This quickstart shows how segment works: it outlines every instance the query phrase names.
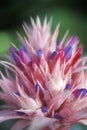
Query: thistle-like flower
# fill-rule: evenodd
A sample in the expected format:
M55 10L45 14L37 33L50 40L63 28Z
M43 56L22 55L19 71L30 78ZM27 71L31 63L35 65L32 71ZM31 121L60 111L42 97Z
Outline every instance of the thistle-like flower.
M5 68L7 74L0 73L0 85L1 89L0 94L0 99L6 102L5 109L0 111L0 122L2 122L11 119L17 119L17 122L12 126L11 130L20 130L24 129L33 130L70 130L71 126L76 123L82 123L87 125L87 83L86 79L87 75L86 71L87 67L85 63L87 59L87 56L83 57L82 54L82 47L78 47L79 40L77 36L67 37L68 33L67 32L57 45L57 38L59 31L59 23L52 36L51 32L51 21L47 22L47 17L44 21L42 26L39 17L36 17L36 24L31 17L32 28L28 27L25 23L23 26L24 30L27 36L23 38L18 34L22 43L20 49L16 48L13 44L9 49L9 56L7 61L0 61L0 62Z

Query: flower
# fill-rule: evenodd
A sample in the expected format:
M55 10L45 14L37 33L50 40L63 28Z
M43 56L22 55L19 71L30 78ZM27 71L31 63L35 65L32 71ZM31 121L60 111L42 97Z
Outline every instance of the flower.
M78 47L79 39L77 36L68 37L68 31L64 36L62 40L57 44L57 38L59 31L59 23L54 32L52 36L51 31L51 21L47 22L47 18L46 17L42 26L39 17L36 17L36 24L31 17L32 28L29 27L24 23L23 27L27 37L22 38L21 34L18 34L22 43L20 49L16 48L14 44L9 49L9 56L7 61L0 60L0 62L5 68L7 74L0 73L0 85L1 89L0 94L0 99L7 103L4 108L0 111L0 122L2 122L11 119L18 119L16 123L12 126L11 130L21 130L26 128L29 130L70 130L73 124L78 123L82 123L87 125L87 83L86 79L87 75L86 71L87 67L86 64L87 56L82 56L82 51L83 51L82 47Z

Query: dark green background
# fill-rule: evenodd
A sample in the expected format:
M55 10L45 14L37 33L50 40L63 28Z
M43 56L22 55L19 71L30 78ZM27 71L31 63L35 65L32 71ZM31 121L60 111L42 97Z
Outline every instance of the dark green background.
M49 19L52 15L53 17L52 31L53 31L59 21L61 24L60 29L60 33L59 38L63 38L62 37L68 28L70 31L70 35L77 35L80 39L81 44L83 44L85 53L87 50L86 43L87 45L87 13L86 9L87 9L86 5L86 1L82 0L83 1L69 0L4 0L0 2L0 54L1 56L7 53L10 43L12 42L18 46L19 46L20 43L18 37L17 39L16 31L18 31L22 34L23 34L22 25L23 21L26 21L29 25L30 23L30 16L31 16L35 19L36 16L39 15L41 19L42 22L45 16L49 17L47 18ZM9 130L9 126L14 122L8 121L0 125L0 130ZM74 126L73 126L72 130L86 130L87 128L86 126L78 125L78 124Z

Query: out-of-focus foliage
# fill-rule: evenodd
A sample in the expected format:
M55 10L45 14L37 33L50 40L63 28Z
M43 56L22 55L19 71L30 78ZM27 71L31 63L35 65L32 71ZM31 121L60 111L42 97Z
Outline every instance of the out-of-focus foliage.
M0 4L0 28L4 28L10 26L8 27L19 24L19 20L20 21L26 17L31 15L34 16L38 14L36 13L44 13L45 16L46 10L50 10L51 11L51 8L56 8L56 9L60 8L64 8L65 10L68 9L73 11L78 12L78 14L86 15L86 6L83 5L86 5L84 1L85 0L81 1L78 1L80 2L73 0L74 1L66 0L67 1L61 0L3 0ZM52 13L52 15L56 15L51 12L49 13Z
M81 125L82 124L78 124L74 125L71 129L72 130L87 130L87 126Z
M52 31L53 31L59 21L61 23L60 28L60 32L59 36L60 40L61 38L67 29L71 30L70 31L70 35L78 35L83 45L84 42L85 50L87 50L86 46L87 42L87 13L86 11L87 7L85 6L86 4L84 0L79 2L75 0L71 1L69 0L63 1L65 0L3 0L0 4L0 55L6 53L8 49L10 43L13 42L15 43L18 47L20 43L15 32L18 31L22 34L23 34L22 25L23 21L26 21L29 25L30 23L30 17L31 15L34 19L38 14L43 22L44 17L47 16L48 18L48 19L52 16L53 16ZM10 127L13 122L14 121L7 121L7 122L0 124L0 130L9 130ZM71 130L86 130L87 128L87 127L82 125L76 124L78 125L73 126Z
M30 17L31 15L34 19L38 14L40 16L42 20L43 20L46 15L50 18L52 15L53 17L53 22L52 26L54 30L54 28L59 21L61 23L60 32L60 37L63 36L63 35L68 28L70 30L70 34L74 34L79 36L82 43L84 43L86 47L87 35L86 37L87 31L87 19L86 15L87 15L86 11L86 7L83 5L87 5L84 2L84 0L78 2L74 0L73 1L65 0L67 1L61 0L24 0L18 0L20 1L14 0L3 0L1 4L0 2L0 29L3 30L8 30L6 31L10 34L9 35L6 33L8 38L6 39L12 39L11 42L13 42L16 44L18 44L19 43L17 39L16 32L16 30L20 30L22 24L24 20L28 23L30 23ZM1 40L0 43L1 45L3 41L3 47L1 47L0 52L4 52L5 49L7 52L8 45L7 45L8 43L4 39L4 38L0 38L4 40ZM3 34L0 33L2 36ZM15 42L16 40L16 43Z
M0 34L0 53L5 52L9 46L9 45L11 42L11 37L8 33L8 32L1 31Z

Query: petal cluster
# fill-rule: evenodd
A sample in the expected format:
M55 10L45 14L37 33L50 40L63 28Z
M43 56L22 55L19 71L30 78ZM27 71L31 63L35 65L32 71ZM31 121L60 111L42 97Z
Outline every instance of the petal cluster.
M0 99L7 103L5 106L2 106L2 110L0 112L0 122L2 122L11 119L18 119L18 121L12 126L11 130L20 130L24 129L33 130L70 130L71 126L76 123L82 123L87 125L87 82L86 80L87 74L85 70L87 69L86 63L87 57L82 56L83 49L82 47L78 47L79 39L77 36L73 36L69 37L67 32L57 45L57 39L59 31L59 23L57 26L53 34L51 32L51 20L48 22L46 17L42 26L39 17L36 18L36 24L32 18L31 19L32 28L28 26L24 22L23 28L25 32L26 36L22 37L19 33L18 35L21 41L21 46L19 49L13 45L9 48L9 55L7 61L0 60L0 64L4 66L5 70L6 70L4 75L1 71L0 74L0 89L1 87L0 95Z

